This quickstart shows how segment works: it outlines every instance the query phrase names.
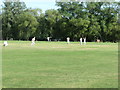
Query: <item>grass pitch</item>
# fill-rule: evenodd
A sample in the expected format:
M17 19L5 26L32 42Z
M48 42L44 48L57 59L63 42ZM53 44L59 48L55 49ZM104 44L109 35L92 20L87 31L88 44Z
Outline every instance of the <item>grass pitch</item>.
M87 45L80 45L79 42L73 42L70 44L65 43L67 42L39 42L37 41L35 45L31 47L31 42L29 41L8 41L9 44L8 47L2 47L3 65L3 88L117 88L118 86L118 47L117 43L87 43Z

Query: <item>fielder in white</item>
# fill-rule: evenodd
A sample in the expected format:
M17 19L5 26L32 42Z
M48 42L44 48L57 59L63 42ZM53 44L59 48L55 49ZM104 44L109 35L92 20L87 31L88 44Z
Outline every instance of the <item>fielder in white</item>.
M80 45L82 45L82 38L80 38Z
M98 38L97 40L98 44L100 41Z
M70 41L70 38L68 36L67 38L67 42L69 45Z
M86 36L84 39L84 45L86 45Z
M35 43L35 38L36 37L32 38L32 41L31 45L34 45Z
M50 37L47 37L47 40L50 41Z
M8 46L8 42L6 41L5 40L3 46Z

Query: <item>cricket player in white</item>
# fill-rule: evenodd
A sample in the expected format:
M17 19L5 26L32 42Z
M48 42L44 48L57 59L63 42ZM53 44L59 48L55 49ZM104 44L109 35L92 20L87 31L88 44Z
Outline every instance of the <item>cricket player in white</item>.
M86 36L84 39L84 45L86 45Z
M3 46L8 46L7 40L6 42L5 40Z
M50 41L50 37L47 37L47 40Z
M82 45L82 38L80 38L80 45Z
M67 42L69 45L70 41L70 38L68 36L67 38Z
M97 40L98 44L100 41L98 38Z
M36 37L32 38L32 41L31 45L34 45L35 43L35 38Z

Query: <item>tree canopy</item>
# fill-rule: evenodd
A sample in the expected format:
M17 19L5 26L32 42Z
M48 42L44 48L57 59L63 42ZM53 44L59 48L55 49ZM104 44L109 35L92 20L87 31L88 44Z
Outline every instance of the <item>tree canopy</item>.
M41 9L37 8L36 9L28 8L26 7L25 3L18 0L19 1L13 2L9 2L5 1L4 4L2 13L0 13L0 19L2 19L2 28L3 40L12 38L15 40L28 40L35 36L38 40L46 40L47 36L52 37L52 39L64 40L68 37L69 37L74 41L78 40L82 37L86 37L88 42L89 41L93 41L97 39L99 39L105 42L105 41L116 42L119 40L120 34L119 16L120 12L120 2L76 2L72 1L68 2L56 2L56 6L60 7L57 10L53 9L46 10L44 14Z

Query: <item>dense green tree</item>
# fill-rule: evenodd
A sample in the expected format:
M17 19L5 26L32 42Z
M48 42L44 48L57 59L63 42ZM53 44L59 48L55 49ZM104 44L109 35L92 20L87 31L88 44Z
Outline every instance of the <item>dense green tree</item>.
M99 39L103 41L110 41L114 42L118 41L120 36L120 32L119 17L118 17L120 13L120 3L118 2L76 2L75 0L71 0L68 2L56 2L56 4L59 8L57 10L51 9L45 11L45 13L42 13L42 10L38 8L34 9L30 8L27 8L24 2L18 2L20 1L14 2L13 1L9 2L5 1L3 7L3 11L4 12L0 13L0 18L2 18L3 35L3 39L8 39L12 38L18 40L27 40L35 36L38 40L45 40L49 36L53 38L54 39L66 40L67 37L71 37L69 38L74 41L79 40L80 37L86 37L88 42L89 41L93 41L97 39Z
M37 29L34 35L35 35L38 40L45 40L48 35L48 31L46 21L45 15L42 13L42 15L41 13L39 17L37 17L38 25Z
M3 39L7 39L7 38L12 36L11 33L12 35L11 30L12 20L13 16L12 11L12 2L4 2L4 6L2 16L2 29L3 35Z
M18 27L17 31L18 29L18 35L17 33L18 39L26 40L30 40L29 39L35 32L38 25L37 19L32 15L31 14L31 13L27 11L28 12L25 12L21 14L20 15L17 22L17 29Z
M2 24L3 32L2 30L3 34L3 39L14 38L15 39L19 39L17 38L18 32L17 28L18 30L18 28L16 24L18 20L20 14L23 13L23 12L26 8L26 6L24 2L20 2L19 0L16 2L13 1L9 2L5 1L4 3L2 17Z

